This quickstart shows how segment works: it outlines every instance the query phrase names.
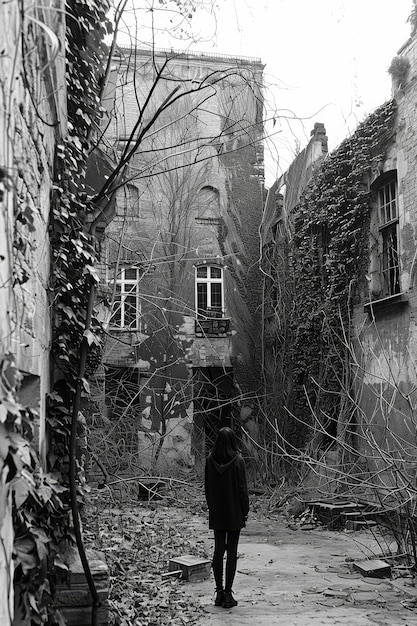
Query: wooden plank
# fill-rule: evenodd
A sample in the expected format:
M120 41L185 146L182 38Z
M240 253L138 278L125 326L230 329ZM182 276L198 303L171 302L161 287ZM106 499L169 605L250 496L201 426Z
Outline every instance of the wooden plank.
M345 526L347 530L352 530L357 531L377 526L377 522L370 520L356 520L352 519L345 522Z
M369 576L378 578L385 577L389 577L391 574L391 566L386 562L379 559L372 559L359 562L354 562L352 566L364 576Z
M203 580L209 577L211 564L209 560L193 555L184 555L170 559L169 564L169 571L172 572L180 570L182 571L182 579L191 582L195 582Z

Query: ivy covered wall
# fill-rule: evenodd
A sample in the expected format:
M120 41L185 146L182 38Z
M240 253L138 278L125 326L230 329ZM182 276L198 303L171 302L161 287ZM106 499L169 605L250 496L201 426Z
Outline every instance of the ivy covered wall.
M369 262L369 227L372 202L370 182L386 152L395 119L396 103L390 100L363 122L352 137L346 140L317 168L311 181L303 191L299 203L288 212L285 204L286 196L295 194L293 189L285 188L281 225L276 234L276 266L268 269L270 275L280 277L274 315L275 325L269 317L265 347L270 359L279 354L280 366L274 380L270 378L265 389L266 405L272 423L277 420L280 452L290 456L306 449L312 451L333 446L336 439L353 417L351 397L348 392L351 386L350 349L353 306L367 298L367 274Z
M2 42L0 63L0 409L0 623L5 626L25 615L31 605L38 608L39 620L45 616L45 610L42 575L37 582L25 583L39 574L47 543L55 532L46 533L44 523L50 512L49 506L56 503L51 490L49 502L42 503L38 493L48 489L49 477L40 471L39 456L45 461L46 447L46 395L50 390L50 368L51 314L48 289L50 274L50 246L49 233L50 199L54 176L53 164L56 144L67 133L67 120L64 45L65 35L64 2L57 2L54 12L43 1L29 7L29 3L12 1L0 5L0 38Z
M368 297L354 307L353 314L354 341L351 360L355 368L356 389L360 390L357 445L361 458L366 460L386 491L395 493L404 506L410 499L409 487L415 482L415 461L417 454L415 421L417 394L417 329L416 325L417 307L416 261L417 229L417 175L415 165L417 157L417 144L416 139L417 119L415 105L417 94L416 78L417 66L417 43L415 34L401 49L390 66L396 110L393 132L374 178L396 173L396 233L398 253L398 274L396 278L397 293L384 297L373 278L375 255L380 235L374 225L376 214L372 213L372 220L369 253L374 262L370 264Z
M0 62L0 311L0 619L1 625L43 623L52 618L54 590L58 575L65 568L60 555L62 544L72 543L70 509L74 503L73 518L82 489L82 473L78 474L70 445L72 422L77 426L76 388L79 382L88 388L80 363L82 344L98 345L99 340L88 326L88 293L95 280L95 241L88 230L97 208L88 199L85 188L85 171L94 124L100 111L100 78L104 71L106 59L102 40L108 29L105 16L109 6L107 2L35 3L13 1L0 5L0 34L3 44ZM61 395L50 389L59 378Z

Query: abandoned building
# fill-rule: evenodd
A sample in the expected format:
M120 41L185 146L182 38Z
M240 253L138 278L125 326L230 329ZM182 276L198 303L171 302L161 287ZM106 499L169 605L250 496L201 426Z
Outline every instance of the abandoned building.
M110 438L122 463L133 452L135 478L141 469L194 468L201 464L219 426L263 426L263 440L277 458L335 470L326 489L373 491L401 515L415 503L417 300L416 267L417 220L416 127L417 41L414 33L391 63L393 97L374 112L330 155L324 125L315 124L309 144L265 198L263 178L263 66L258 58L116 48L102 102L100 145L88 167L92 122L98 121L99 77L105 66L101 45L107 4L77 2L48 4L41 0L34 5L14 2L0 4L0 30L4 47L0 59L0 478L0 624L30 624L30 610L47 610L42 594L56 574L51 565L63 535L66 542L77 518L77 501L84 479L75 470L75 450L69 451L69 438L81 423L74 388L91 400L100 439ZM77 594L66 601L74 624L88 623L91 600L82 579L87 605L80 607ZM94 561L104 597L107 583L105 564ZM100 320L88 309L93 283ZM74 461L72 502L67 458ZM83 370L80 355L88 345L90 351Z
M416 369L416 253L417 231L415 162L417 147L414 136L417 123L415 111L417 42L414 34L395 57L389 70L392 78L392 98L367 117L358 127L355 133L329 155L324 128L315 125L309 145L296 159L289 170L269 191L261 229L262 265L264 280L263 316L264 350L263 368L266 382L266 409L276 427L274 437L279 452L293 460L301 457L320 474L328 465L336 469L324 488L330 492L362 492L399 510L408 503L417 451L415 435Z
M115 426L118 420L136 453L139 439L139 465L146 468L165 465L190 467L202 460L218 426L254 412L251 398L260 386L255 364L259 358L260 340L259 306L261 294L257 260L259 253L257 231L263 206L262 90L262 65L258 59L120 48L115 56L105 98L105 138L107 155L117 163L133 152L124 172L125 184L118 190L114 217L107 226L102 247L103 311L107 315L104 366L96 375L98 401L105 399L103 411Z

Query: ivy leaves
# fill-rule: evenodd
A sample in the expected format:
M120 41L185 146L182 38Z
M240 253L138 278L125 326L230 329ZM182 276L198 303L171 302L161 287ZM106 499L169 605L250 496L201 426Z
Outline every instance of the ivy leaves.
M350 282L358 279L365 263L363 239L365 235L369 217L370 195L366 181L376 154L380 155L383 148L384 135L395 113L395 103L389 102L368 118L357 130L353 137L347 140L324 162L304 196L298 209L302 217L296 215L295 219L299 225L295 237L298 243L297 249L308 247L315 258L315 273L321 277L324 290L318 297L318 307L322 306L329 299L339 301L348 296Z
M54 581L51 577L52 567L58 552L58 547L62 540L69 537L64 512L66 507L62 499L64 489L54 477L46 473L38 465L30 470L22 468L12 485L15 537L13 551L15 573L13 578L21 612L32 615L33 624L41 624L46 622L50 613Z
M294 380L304 379L307 371L315 382L316 409L329 416L337 403L336 393L342 393L340 378L345 352L344 336L350 325L350 312L369 263L368 250L369 224L371 201L369 188L367 182L373 163L381 159L388 131L395 115L396 106L393 101L385 104L361 124L353 136L345 141L323 162L308 186L293 214L294 234L292 251L293 297L294 306L289 332L293 339L289 357L294 369ZM305 420L309 412L304 392L295 391L292 409Z
M0 356L0 468L4 486L8 487L11 497L14 535L13 552L14 585L17 602L17 616L28 614L32 615L32 623L37 624L45 623L48 617L51 594L50 583L46 576L47 562L56 551L58 543L67 533L63 524L63 514L64 507L61 497L63 490L56 478L46 473L41 469L35 448L31 444L35 413L20 403L17 394L22 378L20 371L16 368L13 355L8 353Z
M0 355L0 469L11 493L13 503L14 549L14 581L17 603L17 618L26 619L29 614L32 624L46 623L50 617L52 598L57 575L65 568L59 556L59 547L62 541L72 541L67 488L68 447L71 419L70 401L77 377L80 345L85 339L95 352L101 350L101 326L94 316L88 336L84 334L89 288L98 282L96 243L88 233L88 214L91 209L86 200L85 183L90 135L100 115L100 78L104 72L106 52L102 37L112 31L106 17L109 7L108 0L77 0L66 4L66 39L65 44L68 121L68 136L56 148L54 169L56 176L52 191L50 232L52 268L50 286L51 307L55 313L52 353L63 380L61 391L50 395L47 416L51 437L48 462L53 474L44 472L40 466L35 448L31 446L33 413L17 401L17 392L20 380L12 355ZM15 278L22 285L30 276L31 236L35 230L36 210L26 199L20 199L15 208L15 225L14 241L15 251L21 258L22 271ZM0 182L5 186L5 174L0 172ZM85 379L84 390L88 393L88 383Z

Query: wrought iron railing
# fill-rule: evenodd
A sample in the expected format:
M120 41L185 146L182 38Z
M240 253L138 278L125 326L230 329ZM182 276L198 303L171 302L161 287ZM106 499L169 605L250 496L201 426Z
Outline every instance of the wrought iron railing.
M202 337L206 336L211 337L216 337L227 336L230 332L230 318L202 318L202 317L195 320L195 335L198 337Z

